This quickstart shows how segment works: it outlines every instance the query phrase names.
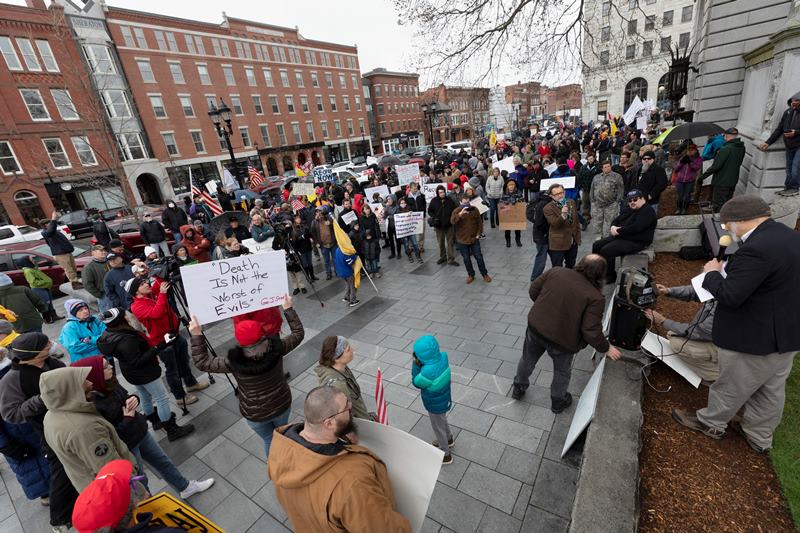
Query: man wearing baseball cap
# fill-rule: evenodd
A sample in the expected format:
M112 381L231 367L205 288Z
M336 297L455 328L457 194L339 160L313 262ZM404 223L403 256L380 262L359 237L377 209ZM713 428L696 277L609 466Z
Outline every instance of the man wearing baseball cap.
M712 190L712 209L716 214L724 204L733 197L736 185L738 184L740 168L745 155L745 145L739 137L738 128L732 127L724 131L724 138L725 142L715 156L713 164L705 171L701 175L699 179L701 183L708 176L714 174L711 182Z
M708 406L695 412L673 409L672 417L683 425L715 439L723 439L727 426L740 409L744 407L740 431L753 449L762 454L772 446L773 434L781 419L785 400L785 384L791 370L795 355L800 349L800 330L797 326L798 317L797 304L800 299L800 233L772 219L769 206L760 197L747 195L733 198L724 204L720 212L720 221L735 240L739 242L739 247L724 265L714 258L704 266L705 277L702 285L718 300L712 332L712 341L718 348L720 376L709 389Z

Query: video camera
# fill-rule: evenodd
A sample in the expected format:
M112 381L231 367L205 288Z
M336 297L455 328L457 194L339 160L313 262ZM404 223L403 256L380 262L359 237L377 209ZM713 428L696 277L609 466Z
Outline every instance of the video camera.
M150 262L149 267L151 275L171 282L180 281L180 265L174 256L167 256Z
M653 307L656 301L657 293L654 289L653 278L651 274L643 269L627 268L621 271L616 293L612 305L608 337L611 344L633 351L640 349L642 340L649 326L649 321L643 312L645 308Z

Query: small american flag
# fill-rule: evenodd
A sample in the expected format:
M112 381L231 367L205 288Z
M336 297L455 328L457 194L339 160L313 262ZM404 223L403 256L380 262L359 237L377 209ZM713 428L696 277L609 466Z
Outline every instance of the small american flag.
M292 208L295 213L305 208L305 206L302 201L298 198L294 198L291 203Z
M201 196L212 212L216 216L223 214L223 210L218 202L206 191L199 188L193 183L191 165L189 168L189 178L191 191L193 196Z
M378 369L377 374L375 395L377 408L377 414L378 422L385 425L388 425L388 421L387 404L384 395L384 387L382 381L382 373L380 369Z
M265 181L263 176L252 164L248 164L248 174L250 178L250 188L254 190Z

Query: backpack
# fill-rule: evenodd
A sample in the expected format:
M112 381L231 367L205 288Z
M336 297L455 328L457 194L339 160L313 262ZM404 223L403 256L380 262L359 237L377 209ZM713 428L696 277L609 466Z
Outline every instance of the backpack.
M539 201L534 204L528 204L526 211L526 218L533 224L534 230L544 235L547 235L549 231L549 224L543 212L544 207L549 203L550 199L549 197L542 197Z

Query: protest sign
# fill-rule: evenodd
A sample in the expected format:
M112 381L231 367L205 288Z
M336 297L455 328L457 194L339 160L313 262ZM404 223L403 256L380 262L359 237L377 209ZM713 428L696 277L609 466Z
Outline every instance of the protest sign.
M383 232L387 231L388 225L388 221L385 217L385 210L383 205L379 203L371 203L369 204L379 224L380 230Z
M367 420L358 419L359 445L366 447L382 460L386 466L388 477L394 494L396 510L409 520L412 530L416 533L421 532L429 504L442 465L443 451L399 429Z
M400 239L409 236L423 233L424 225L424 212L407 212L405 213L396 213L394 216L396 235L396 239Z
M396 194L401 191L402 187L401 185L397 185L390 188L390 192Z
M491 155L491 160L493 164L498 162L498 156L496 153Z
M315 188L312 183L302 182L295 182L292 187L291 194L298 196L307 196L315 193Z
M139 503L134 514L145 513L152 514L151 523L171 528L212 533L225 533L225 530L215 524L186 503L177 499L170 494L162 492L151 497Z
M525 214L527 203L523 202L517 202L515 205L501 204L499 211L500 230L527 230L527 221Z
M677 356L668 339L647 331L641 343L642 349L657 359L661 360L677 373L683 377L694 387L698 388L702 380L702 378L678 356ZM686 339L681 339L682 344Z
M547 191L549 187L555 184L559 184L563 186L564 189L570 189L575 188L576 179L575 176L568 176L564 177L548 178L540 180L540 191Z
M492 167L500 170L501 171L506 170L509 174L515 171L515 167L513 163L513 157L507 157L503 159L492 164Z
M367 156L366 160L366 164L367 166L376 165L378 164L378 158L371 156Z
M469 203L473 206L478 209L479 214L483 215L483 213L487 212L489 209L489 207L485 205L481 199L479 198L475 198Z
M286 258L283 252L269 251L255 254L181 267L180 271L184 286L192 289L186 291L187 301L190 313L197 316L201 324L205 324L242 314L282 304L288 289L288 281L286 267Z
M446 184L434 183L426 183L421 186L421 191L425 197L427 202L430 202L436 195L436 190L438 186L442 185L446 188Z
M370 203L373 199L374 193L378 192L382 199L385 199L390 193L389 189L387 185L381 185L377 187L364 188L364 192L365 198Z
M357 220L357 214L355 211L351 211L342 215L342 221L349 225L353 223L353 222Z
M207 182L206 181L205 186L209 193L213 195L217 193L217 188L218 188L217 184L215 180L211 180Z
M599 387L601 383L606 361L606 357L604 355L581 394L560 456L563 457L593 419L595 413L599 391Z
M331 182L335 181L335 177L330 169L316 167L312 169L312 174L314 178L314 183L325 182Z
M646 130L647 128L647 118L641 116L636 118L636 129L639 130Z
M252 238L248 239L244 239L241 244L247 248L253 254L259 254L265 252L273 252L272 243L273 237L269 237L266 241L262 242L257 242Z
M399 185L406 185L413 182L419 183L420 177L419 166L416 164L408 164L406 165L397 165L394 170L397 174Z

